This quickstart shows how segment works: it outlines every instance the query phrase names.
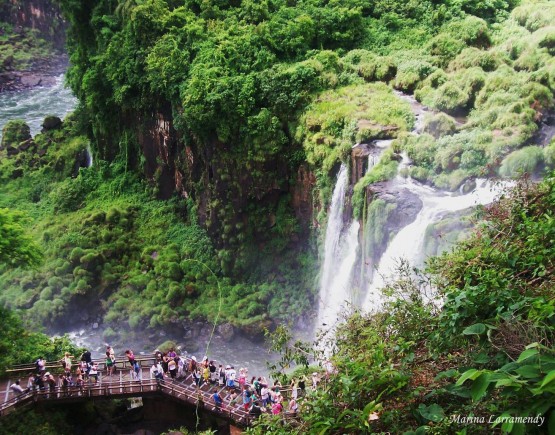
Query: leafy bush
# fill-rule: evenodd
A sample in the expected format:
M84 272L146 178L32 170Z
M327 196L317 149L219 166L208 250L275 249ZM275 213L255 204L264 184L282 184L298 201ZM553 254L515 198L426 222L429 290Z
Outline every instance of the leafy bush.
M539 165L543 160L544 157L542 148L535 146L529 146L513 152L506 157L501 164L499 172L503 177L510 177L514 178L526 174L533 174Z

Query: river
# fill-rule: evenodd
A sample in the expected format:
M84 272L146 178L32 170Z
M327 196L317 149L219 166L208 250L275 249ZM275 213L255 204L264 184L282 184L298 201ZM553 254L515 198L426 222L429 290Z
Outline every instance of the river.
M57 116L63 119L66 115L74 110L77 104L77 100L69 89L64 86L64 75L60 75L56 78L54 86L49 87L45 86L11 92L4 92L0 93L0 139L2 134L1 131L6 123L10 120L17 119L24 119L30 128L33 136L40 132L42 123L46 115L52 115Z

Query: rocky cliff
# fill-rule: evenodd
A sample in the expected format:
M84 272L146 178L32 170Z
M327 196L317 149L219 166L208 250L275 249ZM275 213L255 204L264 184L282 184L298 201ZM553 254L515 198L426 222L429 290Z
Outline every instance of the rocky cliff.
M55 48L59 50L63 50L65 43L65 33L66 25L65 21L62 17L58 5L51 0L5 0L0 3L0 21L6 22L13 25L16 31L19 32L26 28L38 31L40 36L48 41L52 42Z

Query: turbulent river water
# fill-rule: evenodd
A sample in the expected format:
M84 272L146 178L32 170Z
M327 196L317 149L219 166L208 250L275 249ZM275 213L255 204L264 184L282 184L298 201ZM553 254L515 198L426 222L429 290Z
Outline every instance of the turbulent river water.
M63 118L75 108L77 101L70 90L64 86L64 76L60 75L56 79L54 86L46 87L38 87L15 92L0 92L0 138L1 136L1 131L6 123L10 120L17 119L24 119L30 127L32 136L40 132L42 123L46 115L54 115Z

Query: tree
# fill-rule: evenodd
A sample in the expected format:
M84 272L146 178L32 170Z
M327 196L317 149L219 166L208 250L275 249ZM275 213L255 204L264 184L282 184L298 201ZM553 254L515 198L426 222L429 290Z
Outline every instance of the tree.
M28 266L38 266L42 259L42 254L40 248L24 230L24 225L27 221L24 215L20 212L5 208L0 210L0 264L6 264L11 267Z

